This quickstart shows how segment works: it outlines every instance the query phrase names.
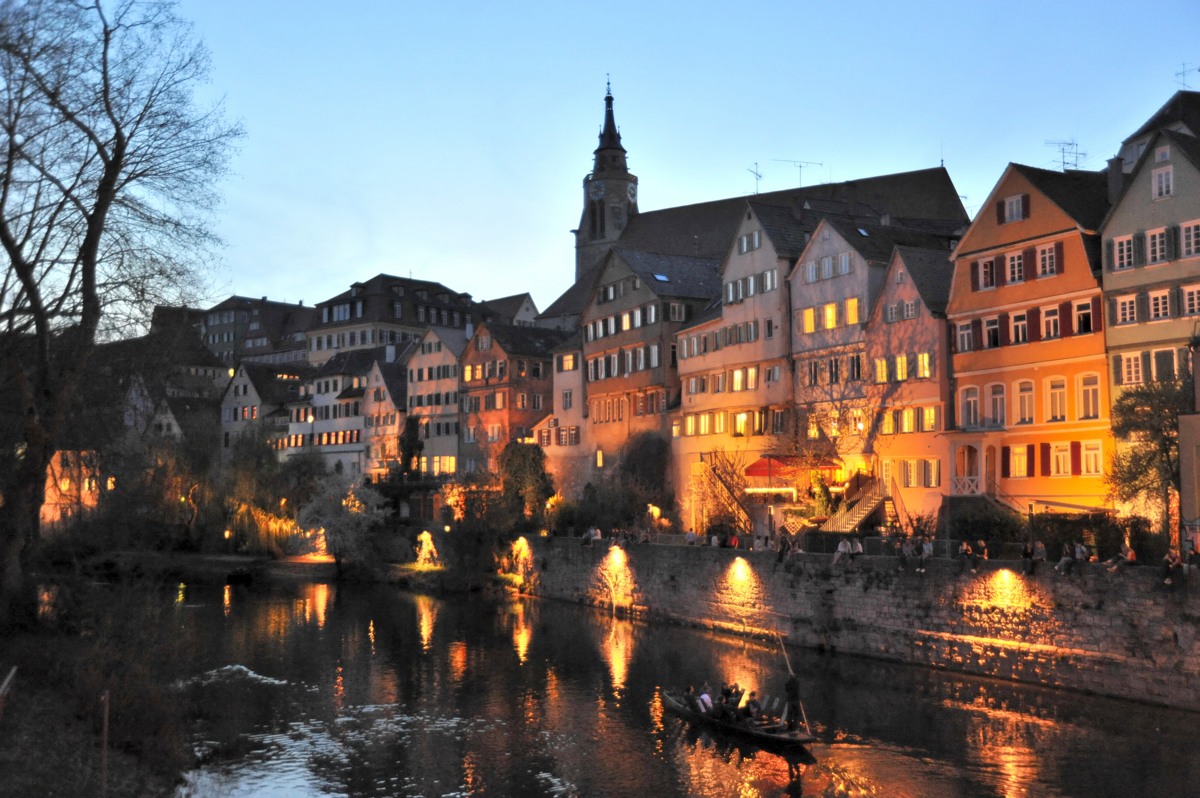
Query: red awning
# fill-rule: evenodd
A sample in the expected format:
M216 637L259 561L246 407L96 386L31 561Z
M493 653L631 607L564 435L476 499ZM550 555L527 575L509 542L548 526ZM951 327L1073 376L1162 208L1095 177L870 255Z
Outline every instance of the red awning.
M746 477L782 477L789 469L806 468L821 470L835 470L843 466L840 461L833 459L825 459L815 463L806 462L805 458L794 455L765 455L745 468L744 473Z

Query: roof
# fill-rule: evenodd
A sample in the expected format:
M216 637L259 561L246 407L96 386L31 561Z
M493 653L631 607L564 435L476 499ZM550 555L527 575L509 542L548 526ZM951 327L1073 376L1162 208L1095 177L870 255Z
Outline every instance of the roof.
M569 334L562 331L544 328L513 325L489 324L485 327L495 343L511 356L548 357Z
M823 220L835 229L843 239L869 262L887 264L896 246L909 246L942 251L948 256L951 250L950 243L957 232L941 233L890 224L882 224L874 220L868 221L858 218L830 215Z
M1125 139L1123 143L1139 138L1156 129L1181 124L1193 135L1200 135L1200 92L1192 91L1178 91L1136 131Z
M1012 168L1026 178L1029 182L1086 230L1098 230L1109 208L1107 171L1083 171L1077 170L1057 171L1012 163Z
M481 303L498 315L511 320L519 313L523 304L527 301L533 306L536 315L536 305L533 301L531 294L527 292L497 299L486 300Z
M589 301L603 263L603 259L586 271L544 311L538 315L538 319L556 318L566 316L579 316Z
M643 282L653 293L660 297L709 298L719 296L721 288L720 258L664 254L617 247L611 253L622 260Z
M280 373L294 374L297 370L293 367L282 369L275 365L252 362L243 362L240 367L250 381L263 404L282 405L295 400L298 395L301 380L280 380Z
M398 408L406 407L407 387L407 369L402 362L387 363L378 361L376 365L382 377L392 403Z
M948 301L953 270L953 263L950 258L951 253L943 249L928 249L901 245L895 248L895 254L900 257L925 305L935 315L944 315Z
M365 375L371 368L376 361L387 362L387 346L359 349L340 352L321 365L314 376L318 378L333 375Z
M469 338L466 334L465 330L452 327L430 326L425 335L434 334L441 342L444 347L457 357L461 356L466 347Z

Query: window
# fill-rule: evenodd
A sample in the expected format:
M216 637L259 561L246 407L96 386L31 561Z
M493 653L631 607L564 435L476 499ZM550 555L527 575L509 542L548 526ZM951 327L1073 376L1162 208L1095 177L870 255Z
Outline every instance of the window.
M982 289L991 288L995 287L998 267L997 260L988 260L980 263L979 286Z
M993 426L1002 427L1005 425L1005 392L1003 384L994 384L989 387L989 418L990 422Z
M1172 380L1176 379L1176 352L1172 349L1160 349L1151 352L1151 361L1153 372L1153 379L1157 381Z
M1056 305L1055 307L1041 308L1042 324L1042 339L1057 339L1060 335L1059 314L1059 310Z
M1080 381L1080 419L1095 419L1100 417L1100 398L1099 377L1093 374L1083 376Z
M1032 424L1034 419L1034 389L1032 381L1022 381L1017 384L1017 418L1016 420L1018 424Z
M884 320L888 323L893 323L898 320L898 306L895 304L888 304L884 310Z
M1149 318L1152 320L1158 320L1170 318L1168 291L1163 290L1149 293Z
M837 274L842 275L848 274L851 269L851 253L847 252L838 254L837 259Z
M846 361L847 369L847 381L858 381L862 380L862 361L860 355L855 354L848 357Z
M1052 246L1043 247L1038 250L1038 271L1039 277L1047 277L1057 274L1057 267L1056 248Z
M1048 422L1066 421L1066 378L1052 378L1048 384Z
M915 413L914 409L910 407L906 407L899 412L899 431L902 433L910 433L914 431L915 419Z
M1136 304L1136 297L1132 295L1116 297L1116 320L1118 324L1129 324L1136 323L1137 319Z
M1074 308L1074 324L1073 329L1075 335L1087 334L1093 332L1092 311L1092 302L1089 300L1080 302L1076 302Z
M815 329L815 312L813 308L805 308L802 312L802 331L805 333L812 333Z
M1100 476L1103 472L1102 463L1103 465L1102 446L1099 441L1091 441L1082 443L1082 474L1086 476Z
M1183 310L1186 315L1196 315L1200 314L1200 285L1182 287L1183 303Z
M999 321L996 317L984 320L984 339L983 346L988 349L1000 347L1000 336Z
M824 329L835 329L838 325L837 303L828 303L823 306L823 317Z
M1181 226L1182 250L1181 255L1184 257L1191 257L1200 255L1200 221L1186 223Z
M1173 167L1167 166L1153 170L1152 175L1152 199L1159 199L1171 196L1173 187L1173 178L1172 171Z
M859 323L859 306L857 297L850 297L845 300L845 322L847 325Z
M1015 313L1011 318L1011 340L1013 344L1026 343L1028 340L1028 326L1026 313Z
M895 434L895 415L893 411L886 409L882 411L880 425L881 434L890 435Z
M894 379L897 381L903 381L908 379L908 359L906 354L899 354L894 356Z
M821 275L822 279L830 279L833 275L833 260L832 256L825 256L821 258L820 266L821 264Z
M1131 236L1114 239L1114 269L1119 270L1130 268L1134 266L1134 255L1133 240Z
M1143 382L1142 365L1141 357L1136 353L1122 357L1121 362L1122 384L1140 384Z
M573 390L565 390L562 392L561 409L566 410L571 409L573 405Z
M875 358L875 383L886 383L888 380L888 363L886 358Z
M807 437L810 439L815 439L819 437L819 427L817 417L814 415L810 415L807 424ZM736 420L744 425L743 418L745 414L738 414Z
M840 359L836 357L830 357L827 362L827 371L829 384L836 384L840 382ZM779 369L776 365L775 369Z
M1071 472L1070 444L1065 442L1061 442L1052 444L1051 461L1051 474L1054 476L1069 476Z
M959 324L957 328L957 349L961 352L970 352L973 348L973 335L972 326L969 322Z
M929 406L922 408L922 416L921 427L923 431L936 431L938 428L938 415L936 406Z
M931 355L927 352L917 353L916 372L917 379L926 379L931 377Z
M975 427L979 425L979 393L978 388L972 386L962 390L961 397L961 406L962 412L961 425L965 427Z
M1024 260L1023 253L1009 254L1007 259L1008 265L1008 282L1013 283L1023 282L1024 278Z
M917 305L916 301L905 301L903 308L903 319L912 319L916 317L916 311Z
M805 264L806 281L810 283L815 282L818 278L818 266L816 262L809 262Z
M1027 447L1023 445L1011 446L1009 457L1010 457L1010 466L1009 473L1011 477L1016 478L1029 477L1027 452Z
M1015 222L1025 218L1026 195L1018 195L1009 197L1003 199L1003 214L1002 221L1005 223Z
M1165 229L1154 231L1146 233L1146 262L1149 264L1159 263L1167 260L1167 233Z

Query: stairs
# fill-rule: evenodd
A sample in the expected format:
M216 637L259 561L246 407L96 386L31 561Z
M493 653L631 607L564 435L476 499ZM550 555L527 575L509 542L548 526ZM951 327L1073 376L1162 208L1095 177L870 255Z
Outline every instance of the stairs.
M733 510L735 518L735 524L740 534L746 535L751 534L754 528L754 524L749 512L745 506L739 491L734 490L719 471L710 464L708 464L709 471L715 479L716 483L721 486L723 495L722 504Z
M854 499L843 504L842 508L832 516L820 527L820 531L827 532L849 533L855 531L885 500L879 480L873 480L860 491Z

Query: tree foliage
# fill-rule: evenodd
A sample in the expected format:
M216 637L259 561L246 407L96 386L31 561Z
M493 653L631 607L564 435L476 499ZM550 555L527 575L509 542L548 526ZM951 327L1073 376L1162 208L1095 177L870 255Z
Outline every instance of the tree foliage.
M1180 489L1179 414L1191 412L1194 406L1194 389L1190 374L1181 379L1150 382L1125 388L1113 404L1111 414L1113 435L1124 440L1113 459L1107 477L1111 492L1120 501L1148 500L1159 508L1159 532L1173 536L1170 521L1173 497L1177 497Z
M507 507L513 525L539 526L543 517L546 502L555 492L553 480L546 470L544 452L540 446L513 441L508 443L499 455L498 464L502 499Z
M326 549L334 558L340 575L344 563L348 561L358 564L369 563L371 548L371 535L379 529L390 514L386 499L371 487L356 484L336 474L322 481L310 501L302 507L297 515L297 523L307 530L323 530Z
M181 293L194 286L213 239L205 222L217 199L215 190L240 129L225 122L219 108L196 107L193 89L208 77L207 53L169 3L139 0L29 0L0 2L0 242L6 259L0 277L0 352L22 354L5 358L0 383L10 391L7 404L19 420L14 436L22 455L0 478L4 500L0 514L0 626L25 590L21 554L36 536L46 470L74 402L84 368L97 339L146 318L154 304L181 304Z

